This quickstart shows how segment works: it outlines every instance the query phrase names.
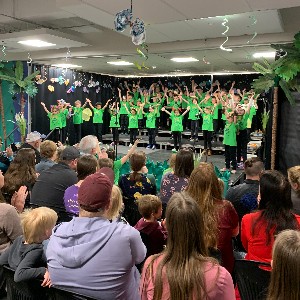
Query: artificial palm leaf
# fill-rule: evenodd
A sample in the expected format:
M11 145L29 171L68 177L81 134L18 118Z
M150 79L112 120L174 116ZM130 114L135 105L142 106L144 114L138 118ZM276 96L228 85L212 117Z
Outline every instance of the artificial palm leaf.
M23 67L23 63L21 61L17 61L16 64L15 71L15 75L16 79L20 80L21 82L23 79L23 74L24 70Z
M279 82L280 87L281 87L285 94L285 95L290 103L291 105L295 105L295 100L289 88L289 87L285 81L281 79Z

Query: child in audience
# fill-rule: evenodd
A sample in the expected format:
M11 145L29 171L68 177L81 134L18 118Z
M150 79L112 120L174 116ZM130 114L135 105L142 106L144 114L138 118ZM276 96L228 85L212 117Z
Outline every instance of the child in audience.
M102 158L98 159L99 170L100 169L104 167L107 167L113 169L114 163L114 161L112 159L108 158Z
M114 102L109 111L110 115L110 126L109 126L113 135L113 141L111 144L111 146L113 146L119 142L119 134L120 120L120 116L118 106L119 105L115 103Z
M174 147L173 151L178 151L181 146L181 134L183 130L183 119L184 115L188 112L190 108L188 107L181 115L179 109L174 109L171 113L164 108L160 109L169 115L172 122L171 129L172 135L173 133L174 143Z
M271 279L268 292L267 300L300 300L300 286L299 282L300 270L300 232L295 230L287 230L278 234L275 241L273 249L272 260L272 266Z
M87 102L86 101L82 107L82 105L80 100L76 100L74 104L76 105L72 107L73 113L73 120L75 135L75 143L79 143L81 139L81 129L83 121L82 117L82 113L84 108L87 104Z
M42 105L50 120L50 128L51 132L53 129L52 137L53 135L53 140L54 142L58 142L60 139L60 130L62 127L62 114L59 109L58 106L54 105L55 106L51 106L51 112L47 109L45 103L43 102L41 102L41 106Z
M162 203L160 199L156 196L152 195L145 195L137 199L138 209L142 217L134 227L146 236L143 240L147 249L147 257L161 252L163 249L167 239L167 232L164 226L165 220L160 224L157 220L161 218L162 214Z
M123 201L122 194L119 187L117 185L113 185L112 189L111 200L109 208L106 214L107 219L112 220L110 221L115 221L119 219L122 212L124 206Z
M50 237L52 231L57 221L57 215L55 211L46 207L40 207L35 209L27 211L23 213L21 222L23 231L23 236L18 237L13 243L11 247L6 250L0 257L0 266L9 265L9 267L15 270L14 278L15 282L27 281L31 279L44 279L41 286L50 286L51 284L47 268L47 261L44 252L42 242Z
M96 102L95 107L92 105L91 100L87 99L86 99L92 109L94 114L93 117L94 130L95 134L97 137L99 142L102 142L102 133L103 119L103 115L104 111L110 102L111 100L110 98L106 103L103 108L101 102Z

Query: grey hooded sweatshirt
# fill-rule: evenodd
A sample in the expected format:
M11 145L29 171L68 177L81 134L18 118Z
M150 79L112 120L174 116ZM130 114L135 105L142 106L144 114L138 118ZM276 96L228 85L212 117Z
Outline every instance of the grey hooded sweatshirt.
M81 294L103 300L122 299L138 300L140 297L138 292L140 276L138 271L134 265L143 261L146 255L146 249L141 239L140 234L136 229L124 223L110 222L106 219L97 217L97 218L76 217L72 221L61 224L54 228L46 253L51 280L54 286L59 286Z

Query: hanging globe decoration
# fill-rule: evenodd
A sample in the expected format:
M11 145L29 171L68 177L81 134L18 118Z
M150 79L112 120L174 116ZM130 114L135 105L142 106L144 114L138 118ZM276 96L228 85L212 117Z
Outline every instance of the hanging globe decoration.
M128 25L130 25L132 18L132 13L131 9L125 9L116 14L114 21L114 23L116 31L121 32L125 30Z
M146 34L144 21L138 18L136 18L132 25L130 33L132 37L132 41L135 45L139 45L143 44L146 40Z

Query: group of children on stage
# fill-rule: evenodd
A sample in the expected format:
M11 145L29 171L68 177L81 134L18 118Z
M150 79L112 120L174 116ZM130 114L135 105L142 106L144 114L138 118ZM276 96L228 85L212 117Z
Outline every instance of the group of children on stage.
M234 89L234 81L228 92L221 88L218 82L214 83L206 93L192 80L192 92L185 86L183 91L178 85L176 90L169 90L160 84L153 83L148 90L139 88L139 83L129 88L126 81L127 94L122 97L122 92L119 88L119 98L114 101L108 100L102 108L102 102L97 102L94 107L88 98L82 106L79 100L75 101L75 106L58 99L58 104L52 107L50 112L42 102L42 104L50 119L50 130L54 130L54 140L58 140L61 129L61 140L65 142L67 118L72 116L75 133L75 143L79 142L81 138L81 125L83 121L82 115L84 107L89 105L93 112L94 133L102 143L103 112L109 106L110 122L109 126L113 135L113 143L119 143L119 128L122 134L130 132L130 147L134 144L140 130L146 128L148 132L149 143L146 149L156 149L155 139L159 128L167 126L168 121L167 114L171 123L171 130L174 141L174 149L178 150L181 146L181 135L184 128L189 128L191 132L190 141L194 142L198 141L199 126L202 122L202 130L204 142L204 153L212 156L212 135L217 133L220 128L220 117L223 121L226 169L230 169L230 162L233 174L237 167L241 167L241 159L246 160L247 155L248 132L251 128L252 117L256 114L257 106L256 102L259 95L255 95L252 91L247 92Z

